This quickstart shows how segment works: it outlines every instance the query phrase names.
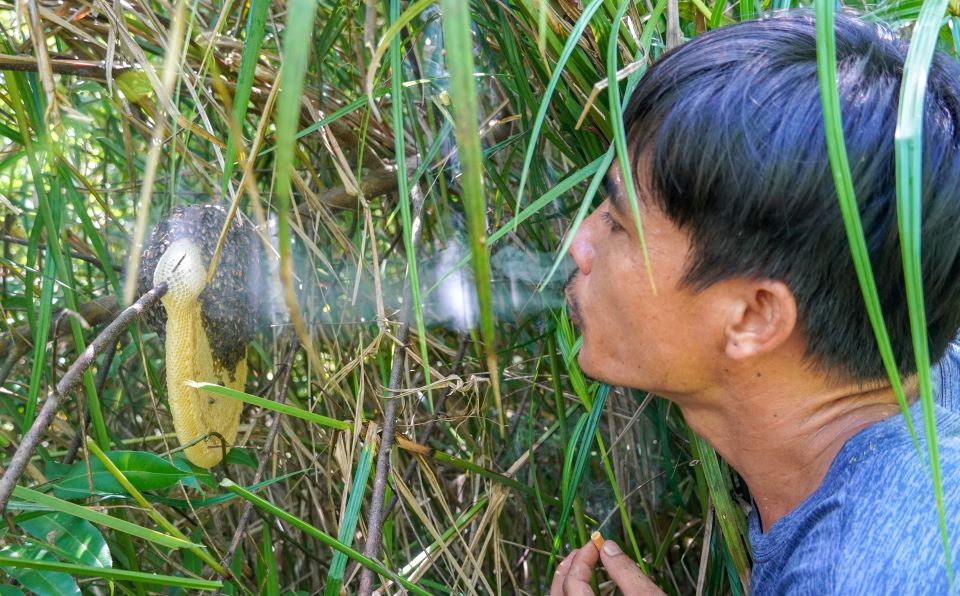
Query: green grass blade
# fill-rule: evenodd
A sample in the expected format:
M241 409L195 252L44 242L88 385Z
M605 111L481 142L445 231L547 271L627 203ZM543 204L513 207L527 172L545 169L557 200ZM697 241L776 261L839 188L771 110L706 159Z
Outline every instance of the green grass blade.
M269 0L251 0L246 29L240 68L237 80L232 109L233 117L238 124L242 124L246 117L248 106L252 91L257 63L260 58L260 51L264 37L267 11L270 5ZM234 162L236 155L236 144L232 138L228 137L221 188L221 194L225 194L234 169ZM232 131L227 133L232 136Z
M338 532L338 541L346 546L351 546L356 527L361 511L365 489L369 476L373 459L375 439L370 439L364 444L354 476L343 519L340 520L340 528ZM328 574L325 592L326 596L337 596L340 592L347 561L347 555L337 550L333 557Z
M573 508L573 501L579 491L585 469L602 411L609 393L609 386L604 384L599 387L589 411L581 416L570 439L566 454L562 477L562 505L557 528L564 528ZM553 542L549 566L552 570L555 557L561 546L560 542L564 534L559 530Z
M43 376L45 372L49 372L49 364L46 356L47 346L51 324L54 287L55 283L56 267L48 248L42 272L40 300L38 306L38 311L37 323L34 328L32 366L29 391L25 408L22 425L23 430L29 428L34 419L41 391L43 387Z
M834 7L830 0L818 0L816 6L817 49L818 71L828 154L840 208L858 280L881 358L897 400L905 416L908 430L919 452L919 444L909 412L907 400L895 361L889 336L885 324L856 198L843 133L842 117L837 89L836 54L834 26Z
M403 72L402 68L403 52L399 35L392 35L390 42L390 55L392 75L391 87L394 100L392 106L394 149L397 165L397 175L399 203L400 207L412 310L417 332L420 355L423 364L424 377L427 385L431 385L431 378L425 326L417 261L411 205L411 198L406 165L406 151L404 117L403 109L404 103ZM397 23L413 17L400 16L400 0L391 0L390 5L391 23ZM432 389L428 393L428 399L432 404ZM426 161L421 166L426 166Z
M620 167L621 174L631 210L651 288L656 292L653 275L639 211L639 206L634 178L626 143L626 135L622 116L623 108L621 102L619 84L616 78L618 69L617 36L621 22L625 14L626 9L632 4L631 0L622 0L614 19L606 55L608 79L609 117L613 128L614 144Z
M603 0L592 0L584 9L571 31L557 60L551 77L543 93L543 98L534 119L521 172L520 182L516 193L518 204L515 211L519 213L523 194L531 165L533 161L541 130L544 124L550 104L567 63L576 48L581 36L588 26L593 15L603 4Z
M454 129L462 170L463 199L477 294L481 334L484 344L501 437L506 434L505 414L500 394L492 303L491 274L486 232L487 204L483 192L483 157L478 129L479 123L476 85L474 79L473 38L469 3L458 0L442 0L443 15L442 20L448 69L451 75L450 94L454 123Z
M734 502L730 495L731 488L721 470L719 460L715 450L700 437L691 431L696 450L713 503L716 514L715 519L720 527L723 538L730 553L739 578L744 588L748 593L750 584L750 557L744 538L746 529L738 523L742 516L742 512Z
M22 486L16 486L12 495L16 498L84 519L93 523L111 528L120 532L141 538L169 548L203 548L201 546L180 538L167 535L87 508Z
M912 340L924 422L925 442L928 450L930 467L948 579L952 588L954 579L946 521L930 365L929 345L926 328L921 260L922 216L923 127L924 105L929 72L948 2L944 0L931 0L923 3L904 65L904 71L901 84L895 142L898 222Z
M259 590L258 593L264 596L280 596L280 589L278 579L276 562L273 550L274 546L271 528L270 524L264 524L262 528L261 545L260 551L261 555L258 559L258 565L260 572L257 576L261 579L258 583Z
M199 382L188 382L188 385L216 395L238 400L252 405L283 414L293 416L312 423L339 430L353 430L354 426L352 422L338 420L311 412L291 405L263 398L211 383Z
M216 581L130 571L124 570L65 563L46 560L33 560L4 556L0 556L0 567L15 567L66 573L72 575L101 578L109 580L128 581L154 585L174 587L197 590L216 590L223 586L222 581Z

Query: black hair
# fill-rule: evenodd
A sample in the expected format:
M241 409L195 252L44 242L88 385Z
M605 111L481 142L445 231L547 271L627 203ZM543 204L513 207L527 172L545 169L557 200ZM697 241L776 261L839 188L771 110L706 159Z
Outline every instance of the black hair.
M690 234L693 251L682 283L697 290L731 277L783 280L797 299L800 328L807 338L807 361L825 371L861 381L885 377L849 250L827 154L817 71L814 18L809 12L794 12L763 20L746 22L705 33L664 56L643 76L624 113L634 177L648 180L653 201L673 223ZM894 142L899 90L907 45L885 28L845 15L836 15L837 76L846 143L857 200L880 297L897 364L902 374L915 373L896 216ZM960 326L960 79L960 65L938 51L930 71L924 114L923 149L922 269L931 358L939 359Z

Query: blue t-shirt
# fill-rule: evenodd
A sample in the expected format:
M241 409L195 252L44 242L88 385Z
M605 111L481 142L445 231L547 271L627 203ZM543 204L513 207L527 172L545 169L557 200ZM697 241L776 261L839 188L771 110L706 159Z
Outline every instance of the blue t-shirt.
M847 441L831 465L820 487L794 510L773 524L767 533L762 533L756 510L750 514L749 535L754 557L751 592L756 596L791 594L829 595L834 594L949 594L943 547L927 460L920 403L911 406L911 416L922 447L922 460L908 433L903 415L897 415L866 428ZM938 440L952 569L960 574L960 388L960 346L952 344L943 360L932 371L938 403L936 410Z

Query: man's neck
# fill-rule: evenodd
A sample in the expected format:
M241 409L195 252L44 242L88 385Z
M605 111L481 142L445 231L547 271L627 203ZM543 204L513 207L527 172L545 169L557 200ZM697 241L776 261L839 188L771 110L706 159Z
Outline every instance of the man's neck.
M899 412L893 392L887 384L880 387L831 386L804 370L792 378L758 375L754 372L732 379L730 383L703 396L687 396L677 401L689 425L719 452L725 460L744 478L756 503L764 532L795 508L819 487L837 454L849 438L869 426ZM909 386L907 396L915 394Z

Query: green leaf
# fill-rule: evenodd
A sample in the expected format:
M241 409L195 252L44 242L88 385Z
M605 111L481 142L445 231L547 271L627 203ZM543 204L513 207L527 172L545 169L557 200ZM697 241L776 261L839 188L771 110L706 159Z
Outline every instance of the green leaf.
M338 420L310 412L297 407L277 402L211 383L187 381L189 386L221 396L236 399L249 404L284 414L293 416L319 425L341 430L353 430L353 424L349 422Z
M441 4L443 15L442 21L448 68L450 72L450 93L456 142L460 154L462 193L479 311L480 327L498 420L500 436L504 437L506 431L505 412L501 401L495 339L496 335L493 313L491 278L487 232L487 201L483 189L483 155L479 134L479 113L473 54L474 50L470 4L461 0L443 0Z
M355 473L343 519L341 519L338 540L343 544L349 547L352 543L367 483L371 469L376 440L372 439L364 444ZM340 593L347 561L346 555L339 551L334 554L328 575L325 596L335 596Z
M112 567L112 561L108 546L101 532L88 521L62 513L51 513L21 521L17 524L31 535L42 541L55 545L62 553L70 557L71 561L91 567Z
M53 496L20 486L15 486L13 494L16 498L36 504L46 506L54 510L64 512L100 525L112 528L118 531L145 539L170 548L178 548L200 547L200 545L175 537L164 534L87 508L71 502L59 499Z
M260 56L260 50L264 35L267 13L270 4L269 0L251 0L246 29L245 40L235 94L233 100L233 117L239 125L245 120L253 85L256 66ZM233 170L236 146L232 140L227 145L221 190L224 194Z
M24 596L23 591L13 586L5 585L0 585L0 596Z
M155 491L170 487L194 473L179 469L166 460L154 454L141 451L115 451L106 453L108 457L121 471L139 491ZM74 464L64 478L54 486L54 493L58 498L71 499L83 498L93 494L123 495L127 493L105 467L98 461L94 459L89 462L89 476L86 461L81 461Z
M250 452L250 449L235 447L228 452L226 459L227 464L242 465L255 470L258 466L257 461Z
M93 568L80 565L70 564L43 559L30 559L0 551L0 568L5 570L9 568L18 572L25 569L33 569L43 572L44 576L59 575L77 575L91 577L96 577L112 580L130 581L139 583L199 590L214 590L222 587L222 582L207 580L115 569ZM43 592L59 596L63 594L80 594L79 590L75 592L65 591Z
M39 596L80 596L81 593L75 579L66 573L33 569L13 566L12 561L5 563L0 560L0 568L26 588ZM0 549L0 559L5 558L15 560L34 561L45 560L55 562L55 558L48 550L33 544L15 546L11 545Z

